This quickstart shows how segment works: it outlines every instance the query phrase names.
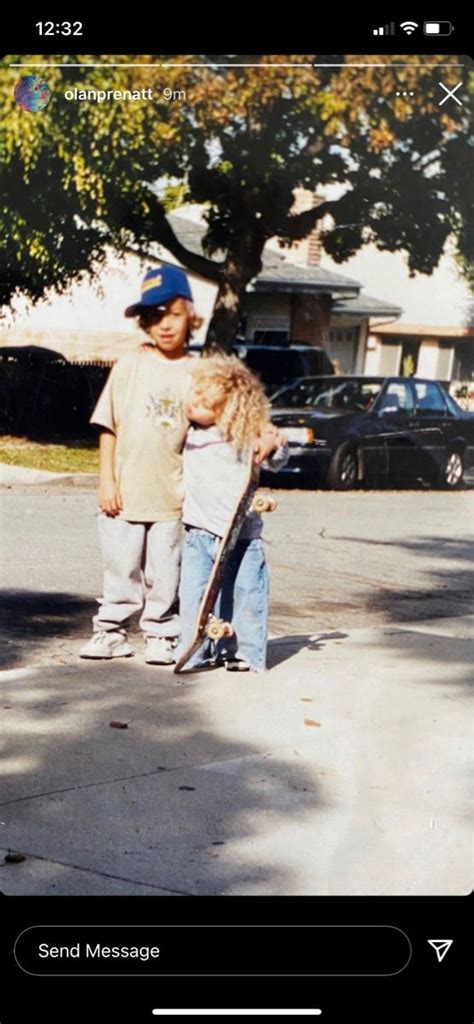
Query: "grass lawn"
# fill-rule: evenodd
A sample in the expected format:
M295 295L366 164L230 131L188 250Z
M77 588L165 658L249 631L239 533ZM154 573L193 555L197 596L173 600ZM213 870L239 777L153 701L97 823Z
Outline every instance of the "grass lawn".
M29 439L3 435L0 439L0 462L4 463L54 472L76 473L83 472L91 473L98 472L99 464L98 450L94 441L82 440L72 440L67 444L51 441L36 442Z

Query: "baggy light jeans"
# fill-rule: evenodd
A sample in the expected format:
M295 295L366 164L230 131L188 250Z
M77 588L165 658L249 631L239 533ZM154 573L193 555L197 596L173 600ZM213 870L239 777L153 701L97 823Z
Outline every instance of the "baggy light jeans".
M131 522L99 512L98 522L104 574L103 597L99 601L100 609L93 619L94 631L112 631L125 628L131 616L141 610L140 627L147 637L175 638L180 632L177 605L183 528L180 521L144 523Z
M230 557L223 583L213 614L233 624L234 636L222 639L217 645L218 656L243 659L256 671L265 671L266 664L269 594L268 574L262 540L258 539L239 540ZM180 604L181 640L177 656L188 647L194 634L199 606L210 576L221 539L203 529L186 528L179 590ZM186 666L190 668L202 663L211 645L206 640Z

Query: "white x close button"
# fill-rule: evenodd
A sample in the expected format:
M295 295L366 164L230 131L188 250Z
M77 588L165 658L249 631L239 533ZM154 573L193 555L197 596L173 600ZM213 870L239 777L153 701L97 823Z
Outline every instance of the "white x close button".
M443 105L450 97L459 105L463 105L462 102L455 94L462 84L460 81L453 89L450 89L441 82L438 82L439 86L446 92L446 97L445 95L438 105Z

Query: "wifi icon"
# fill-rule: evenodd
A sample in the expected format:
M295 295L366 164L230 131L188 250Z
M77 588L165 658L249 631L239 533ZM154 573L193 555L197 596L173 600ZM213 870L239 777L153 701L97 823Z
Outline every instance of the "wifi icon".
M405 22L400 24L400 28L404 30L407 35L411 35L415 30L418 26L418 24L410 21Z

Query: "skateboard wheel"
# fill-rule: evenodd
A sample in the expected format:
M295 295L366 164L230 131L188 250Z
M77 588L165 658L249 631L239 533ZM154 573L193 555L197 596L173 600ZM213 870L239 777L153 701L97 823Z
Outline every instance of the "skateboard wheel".
M277 508L277 503L275 499L268 495L257 495L253 500L251 507L252 511L260 513L273 511Z
M214 619L206 626L206 634L208 638L214 641L217 641L221 639L225 636L230 636L234 633L231 624L219 619Z

